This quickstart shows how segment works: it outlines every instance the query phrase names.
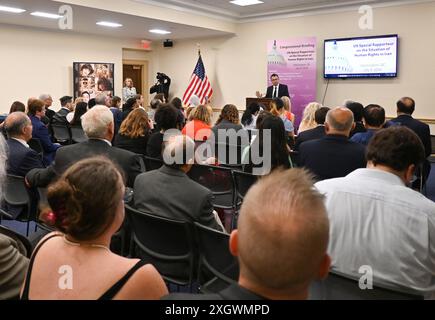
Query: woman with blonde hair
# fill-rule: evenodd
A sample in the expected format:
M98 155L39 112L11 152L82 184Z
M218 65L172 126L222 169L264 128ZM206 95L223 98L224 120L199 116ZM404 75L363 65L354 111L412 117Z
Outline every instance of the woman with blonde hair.
M126 102L129 98L133 98L137 95L137 91L133 84L133 80L130 78L126 78L124 82L124 86L122 90L123 101Z
M162 278L154 267L141 260L125 258L110 251L111 238L122 226L124 219L124 199L125 189L122 175L113 163L107 158L101 156L82 160L72 166L53 184L48 188L47 199L50 208L42 217L43 221L55 228L56 232L52 232L41 241L34 251L29 266L21 297L24 300L113 300L158 299L167 294L167 288Z
M292 112L292 106L290 98L286 96L284 96L281 98L284 104L284 109L286 110L285 115L289 121L290 120L294 125L295 121L295 116Z
M310 102L305 108L303 112L303 116L298 131L298 133L311 129L316 128L317 124L315 120L315 112L322 107L323 107L320 103L314 102Z
M188 136L196 141L203 141L207 140L211 133L211 118L212 112L210 107L204 105L200 105L194 109L190 115L192 120L188 122L182 131L182 134Z
M118 133L115 138L114 142L114 146L123 149L130 151L137 154L141 154L145 155L146 153L148 139L150 135L151 129L151 125L146 111L139 108L137 108L130 112L126 119L122 123Z

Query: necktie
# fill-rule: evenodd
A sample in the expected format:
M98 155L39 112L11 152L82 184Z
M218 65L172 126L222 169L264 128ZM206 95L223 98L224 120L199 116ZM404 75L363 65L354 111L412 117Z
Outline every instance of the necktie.
M277 96L277 88L275 85L274 88L272 98L276 98Z

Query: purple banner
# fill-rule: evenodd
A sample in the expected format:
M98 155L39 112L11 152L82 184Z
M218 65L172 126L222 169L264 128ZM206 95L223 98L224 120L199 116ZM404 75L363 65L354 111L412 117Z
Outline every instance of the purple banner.
M280 78L280 83L288 85L292 105L292 111L295 115L295 128L298 128L300 122L301 122L303 110L308 103L316 101L316 79L317 73L316 46L317 42L316 37L306 37L302 38L296 38L285 40L269 40L267 46L268 58L268 85L271 86L270 75L274 73L278 74Z

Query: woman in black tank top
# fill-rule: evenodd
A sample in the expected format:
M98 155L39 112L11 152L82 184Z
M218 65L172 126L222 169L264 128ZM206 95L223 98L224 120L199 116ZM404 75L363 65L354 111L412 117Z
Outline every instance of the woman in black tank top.
M80 161L67 170L57 182L48 188L47 199L51 209L41 219L58 230L44 238L38 245L31 258L21 297L23 300L34 299L97 299L101 300L122 299L158 299L167 293L167 289L161 277L153 267L137 260L124 258L114 254L109 250L111 236L121 227L124 217L123 200L124 188L121 175L111 161L101 156Z

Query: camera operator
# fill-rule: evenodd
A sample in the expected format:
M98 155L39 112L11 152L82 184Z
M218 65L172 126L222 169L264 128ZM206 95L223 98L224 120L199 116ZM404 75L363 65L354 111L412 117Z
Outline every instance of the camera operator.
M171 80L166 74L158 72L156 77L158 81L155 85L150 88L150 94L155 93L160 94L158 93L163 93L166 101L168 101L169 89L171 82Z

